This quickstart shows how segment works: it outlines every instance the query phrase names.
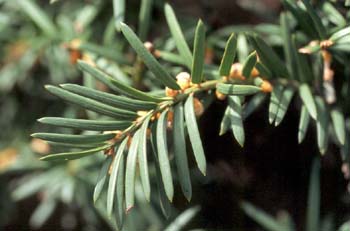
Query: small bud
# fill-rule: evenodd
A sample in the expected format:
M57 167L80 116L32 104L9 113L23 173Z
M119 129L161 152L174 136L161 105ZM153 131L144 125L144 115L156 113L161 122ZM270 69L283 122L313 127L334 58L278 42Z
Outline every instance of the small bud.
M233 64L232 65L230 70L230 74L229 76L230 78L244 80L245 78L246 77L242 76L242 71L243 65L240 63L235 63Z
M254 77L256 77L260 75L259 71L254 67L251 72L251 76Z
M80 48L78 47L80 47L82 43L81 39L76 38L76 39L71 40L69 43L69 48L72 49L76 50Z
M156 120L156 116L154 114L151 118L151 120L152 122Z
M143 116L147 115L148 111L137 111L137 115L139 116Z
M156 58L160 58L161 56L161 51L160 51L156 49L155 49L153 53L153 54Z
M187 72L181 72L176 76L177 82L177 84L182 88L180 89L184 90L190 87L191 85L191 77L189 73Z
M68 53L70 53L70 63L74 65L75 64L77 63L78 59L81 59L82 57L82 55L80 51L78 50L72 50Z
M152 122L158 119L159 119L160 115L160 112L158 112L152 116L151 119Z
M166 87L165 90L165 95L169 97L175 97L179 92L176 90Z
M44 154L48 154L50 151L50 147L48 143L42 140L37 138L33 138L30 143L30 146L32 150L33 151L37 153Z
M198 117L202 115L204 111L204 109L203 105L200 101L199 99L194 97L193 99L194 101L194 107L195 115Z
M142 122L144 118L148 113L148 111L137 111L137 115L139 116L136 120L135 122L138 124L142 123Z
M148 41L147 40L144 44L145 48L151 53L153 54L155 50L153 43L152 43Z
M270 82L266 80L263 80L263 82L260 87L261 87L261 89L263 92L268 93L272 92L273 88Z
M191 81L191 87L198 88L198 89L201 88L201 84L193 83Z
M225 100L227 96L226 95L222 93L217 90L216 89L215 93L218 100Z
M330 47L334 44L334 42L330 40L323 40L325 41L321 41L320 44L321 49L326 49Z
M18 157L18 150L14 148L10 147L5 149L0 150L0 170L2 170L2 171L8 168L15 163Z

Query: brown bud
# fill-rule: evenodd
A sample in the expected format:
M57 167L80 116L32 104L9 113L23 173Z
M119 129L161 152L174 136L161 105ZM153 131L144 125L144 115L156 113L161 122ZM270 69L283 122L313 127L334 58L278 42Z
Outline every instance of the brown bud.
M184 90L190 87L191 85L191 77L189 73L187 72L181 72L176 76L177 82L177 84L182 88L180 89Z
M137 115L140 116L144 116L149 112L147 111L137 111Z
M11 147L9 148L5 148L7 149L0 150L0 170L4 170L11 166L16 160L18 156L18 152L17 149Z
M254 77L256 77L260 75L259 71L254 67L251 72L251 76Z
M50 151L50 147L48 143L42 140L37 138L33 138L31 141L30 146L32 150L33 151L37 153L44 154L48 154Z
M273 88L273 87L269 81L265 80L263 80L263 82L260 87L261 87L261 90L266 93L268 93L272 92Z
M70 50L70 63L74 65L75 64L77 63L78 59L81 59L82 57L82 55L80 51L78 50Z
M151 117L151 121L155 121L156 119L156 115L154 115Z
M80 47L82 43L81 39L76 38L76 39L71 40L68 45L70 49L76 50L80 48L78 47Z
M198 117L202 115L204 111L204 107L203 105L198 98L194 97L193 100L194 100L193 104L194 102L194 107L195 115Z
M228 77L227 76L223 76L222 78L223 82L227 82L228 81Z
M156 58L160 58L161 56L161 51L160 51L156 49L155 49L153 53L153 54Z
M198 88L198 89L201 88L201 84L199 83L200 84L194 83L191 82L191 87Z
M169 97L175 97L179 92L176 90L174 90L170 88L166 87L165 90L165 95Z
M233 64L232 65L230 70L230 74L229 76L230 78L244 80L245 78L246 77L242 76L242 71L243 65L240 63L235 63Z
M153 43L152 43L148 41L147 40L144 44L145 48L151 53L152 53L152 55L155 50Z
M216 89L215 93L218 100L225 100L227 96L226 95L222 93L217 90Z
M156 113L152 115L151 120L152 121L158 120L161 114L160 112L156 112Z
M320 44L321 49L326 49L330 47L334 44L334 42L330 40L323 40L325 41L321 41Z
M136 123L138 123L138 124L142 122L146 114L147 116L148 112L149 111L137 111L137 115L140 116L136 119Z

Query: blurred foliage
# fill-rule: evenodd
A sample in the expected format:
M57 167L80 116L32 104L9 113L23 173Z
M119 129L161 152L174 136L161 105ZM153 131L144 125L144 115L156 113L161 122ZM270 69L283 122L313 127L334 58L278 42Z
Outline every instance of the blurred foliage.
M36 196L38 203L29 220L30 227L37 229L43 226L55 212L61 211L60 222L63 230L79 227L85 230L114 229L135 230L182 230L201 209L196 206L180 212L171 203L178 183L186 200L191 201L193 183L201 179L200 173L189 165L187 154L192 154L200 172L205 175L207 166L205 153L196 121L214 101L224 101L227 105L221 124L220 136L231 130L237 143L243 147L245 142L244 120L268 100L268 121L275 126L280 125L292 105L300 111L298 142L302 142L309 127L316 128L316 143L323 156L331 143L341 150L345 178L349 178L349 104L350 84L349 55L350 35L348 1L326 1L318 2L282 0L283 8L278 22L253 25L231 25L215 29L201 20L179 17L170 5L157 0L125 1L66 1L2 0L0 18L0 107L5 113L0 114L1 137L0 165L1 177L8 181L0 193L2 210L15 211L17 206L8 199L18 202ZM306 230L335 230L335 222L319 220L319 162L315 161L311 175ZM242 202L242 210L268 230L295 230L295 226L289 214L284 212L278 221L247 202ZM153 17L155 11L165 16L168 29L156 26L163 20ZM258 8L239 1L243 8L259 12ZM74 105L69 106L44 91L43 86L52 94ZM7 224L9 215L1 215L0 224ZM50 131L50 133L35 133L30 142L27 135L37 131ZM44 117L34 124L35 119L43 116L62 116L58 117ZM338 230L346 230L346 223Z

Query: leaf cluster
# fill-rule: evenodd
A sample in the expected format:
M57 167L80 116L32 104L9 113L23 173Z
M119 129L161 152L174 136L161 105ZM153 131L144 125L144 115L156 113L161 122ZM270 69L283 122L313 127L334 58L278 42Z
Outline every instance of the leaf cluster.
M152 49L142 42L148 33L142 27L149 25L150 1L144 1L140 17L149 19L140 21L139 36L120 18L116 18L117 27L135 52L135 65L107 55L109 61L117 61L117 65L123 65L139 70L134 73L136 83L151 81L152 85L158 85L165 89L162 93L142 91L113 76L96 61L79 61L78 66L84 73L111 89L109 93L73 84L46 87L49 92L66 101L96 114L96 119L84 119L45 117L38 121L42 123L84 131L96 131L104 133L73 134L37 133L33 135L49 142L53 145L62 145L72 147L74 151L50 154L41 159L55 161L76 159L104 151L106 157L95 188L94 201L98 200L104 185L108 183L106 208L108 215L116 214L118 227L122 227L125 213L129 213L135 204L135 185L139 176L146 201L151 199L151 180L149 174L150 163L155 164L160 201L165 216L169 215L169 204L174 198L174 172L171 165L173 158L177 171L177 177L184 195L189 201L192 196L192 190L186 145L187 133L198 169L206 175L206 160L197 122L197 118L213 100L224 100L228 104L222 119L219 133L223 134L231 129L238 144L243 147L245 139L244 120L269 98L268 121L276 127L281 124L293 102L300 108L300 120L298 128L298 143L303 141L310 125L315 125L317 136L317 144L321 154L325 154L330 143L337 145L343 152L343 161L349 161L349 130L346 120L348 109L346 102L349 93L343 86L349 84L348 80L344 80L344 84L339 86L334 83L334 72L330 64L334 60L344 66L344 62L348 59L350 31L344 16L336 10L332 4L326 2L317 10L307 0L297 2L284 0L285 11L280 14L280 23L258 28L246 27L228 27L206 35L204 24L200 19L192 32L193 38L192 50L171 6L166 4L164 9L173 44L171 51ZM205 62L207 47L212 47L223 50L220 54L220 64ZM170 64L171 70L180 70L190 72L186 87L167 68ZM265 39L264 32L271 32L278 38L269 44L269 39ZM243 207L249 215L255 209L244 203ZM327 17L323 20L319 13L324 13ZM115 15L122 15L119 8ZM283 51L281 56L278 49ZM271 230L278 230L277 226Z

